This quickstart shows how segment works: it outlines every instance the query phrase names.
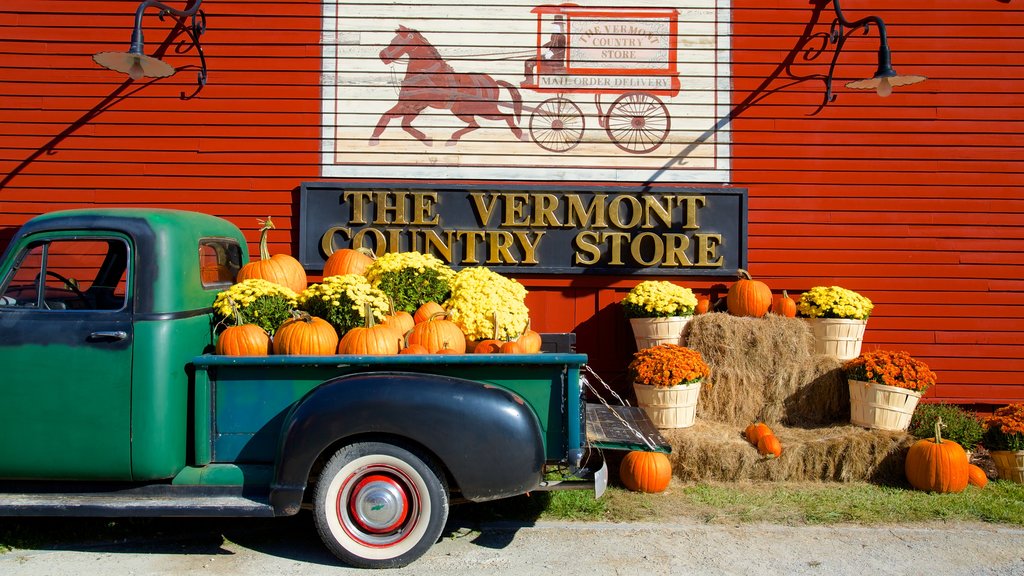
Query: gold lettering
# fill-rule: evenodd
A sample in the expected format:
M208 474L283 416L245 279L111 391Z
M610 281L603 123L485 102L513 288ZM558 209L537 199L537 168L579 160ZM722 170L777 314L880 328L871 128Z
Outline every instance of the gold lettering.
M427 229L422 231L424 235L424 253L434 253L448 264L452 263L452 254L453 237L456 231L450 230L445 230L446 240L441 238L435 229Z
M470 194L478 219L479 223L483 228L489 225L494 209L497 204L498 196L493 194L480 192L474 192ZM486 203L486 198L490 198L490 202Z
M530 196L525 193L509 192L501 194L504 201L504 219L501 226L528 226L529 222L528 218L524 218L525 208Z
M588 207L584 208L581 196L577 194L572 194L565 197L568 205L567 210L567 226L577 228L602 228L607 227L606 216L606 194L594 194Z
M340 233L346 237L351 237L351 230L346 227L340 227L336 226L328 229L323 235L321 239L320 246L322 253L329 257L336 249L334 243L334 236Z
M590 231L583 231L576 235L574 242L577 251L574 257L574 263L581 265L588 266L596 264L600 259L601 254L600 250L596 244L599 240L599 233ZM586 253L589 258L584 256L581 251Z
M686 223L681 228L685 230L692 230L699 229L697 218L698 202L701 208L706 205L706 197L702 195L700 196L678 196L677 200L685 202L684 217Z
M362 190L346 190L343 194L343 199L351 204L352 208L349 223L355 225L359 225L366 224L365 212L367 209L367 204L371 198L372 194L370 191Z
M435 190L428 192L413 192L413 218L410 224L418 226L439 226L439 219L435 207L438 202L438 194Z
M723 257L718 252L718 247L722 245L722 234L694 234L697 244L697 266L724 267Z
M379 226L391 224L398 225L405 225L409 223L406 217L406 199L407 193L403 191L380 191L375 194L375 202L376 206L374 224ZM387 217L389 212L393 212L395 218L389 221ZM388 203L389 198L394 199L393 204Z
M510 249L513 244L513 236L510 232L501 230L488 231L488 253L487 264L513 264L517 262L512 255Z
M533 226L561 227L562 225L555 213L559 205L559 197L553 194L543 193L545 194L534 194L534 211Z
M628 242L631 235L627 233L609 232L607 233L602 233L601 235L605 241L608 241L610 250L610 258L608 264L611 265L623 265L624 263L622 259L622 243L624 239Z
M520 264L538 264L536 257L536 250L542 238L546 232L544 231L533 232L534 236L533 242L530 239L529 233L521 231L514 231L513 233L522 248L523 258Z
M662 259L664 255L664 244L660 236L651 232L644 232L634 237L630 243L630 252L634 260L644 266L653 266L658 264ZM648 238L653 248L653 252L650 260L645 260L642 253L643 243Z
M478 264L479 262L476 256L477 246L478 241L484 240L485 231L464 230L460 230L456 232L456 237L461 239L465 247L464 257L462 263L465 264Z
M386 240L383 233L375 229L369 228L363 228L356 232L352 239L352 248L367 247L363 239L368 235L373 236L374 245L372 249L375 256L382 256L386 250Z
M631 229L637 226L640 222L642 218L641 204L634 196L626 194L621 194L614 197L609 203L608 208L608 212L611 223L614 227L621 229ZM629 220L623 221L621 218L621 204L624 202L628 203L631 212Z
M664 267L689 266L693 266L685 252L689 248L690 240L685 234L665 234L665 240L666 246L664 262Z
M644 195L644 223L641 227L647 229L656 227L652 222L652 213L668 229L672 229L672 211L675 198L670 196L660 196ZM666 204L661 204L663 200Z

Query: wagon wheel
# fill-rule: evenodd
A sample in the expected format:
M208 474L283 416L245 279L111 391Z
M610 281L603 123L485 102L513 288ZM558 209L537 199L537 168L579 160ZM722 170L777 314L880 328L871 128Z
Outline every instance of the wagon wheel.
M666 139L671 127L671 121L667 108L658 97L641 92L626 92L617 99L608 110L605 126L608 136L615 145L629 153L642 154L651 152L659 147Z
M570 100L560 97L556 97L544 101L539 104L531 115L529 128L531 137L537 145L546 150L559 153L569 151L579 144L584 132L585 120L580 108Z

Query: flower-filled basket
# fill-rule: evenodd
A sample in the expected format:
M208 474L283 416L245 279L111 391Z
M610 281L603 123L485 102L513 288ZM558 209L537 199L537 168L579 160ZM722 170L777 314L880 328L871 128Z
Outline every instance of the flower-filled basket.
M630 322L638 351L663 344L684 345L683 330L692 317L698 300L691 290L666 281L643 281L632 288L622 302L624 312Z
M914 412L923 393L936 382L936 376L925 363L915 359L906 352L877 350L864 353L846 363L845 368L850 393L851 415L850 420L852 424L875 429L894 431L907 431Z
M1018 403L996 409L993 414L985 420L985 430L982 440L983 447L987 448L994 463L999 478L1024 484L1024 404Z
M628 369L633 381L638 404L657 428L684 428L692 426L695 422L696 408L702 382L709 374L709 368L698 351L674 344L664 344L636 351Z
M797 316L806 319L812 331L814 338L815 353L832 355L841 360L849 360L857 357L860 353L868 319L873 309L873 304L869 299L853 291L837 286L817 286L802 294L797 304Z

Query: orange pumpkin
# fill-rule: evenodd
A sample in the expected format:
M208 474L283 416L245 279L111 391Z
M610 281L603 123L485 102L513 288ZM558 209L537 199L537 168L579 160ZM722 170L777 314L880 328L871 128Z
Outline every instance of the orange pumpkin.
M408 335L408 345L420 344L426 347L429 353L436 353L443 349L450 349L455 353L465 353L465 340L464 335L458 325L446 319L446 312L440 312L429 319L415 325Z
M394 311L392 308L392 313L384 318L381 324L391 329L399 335L404 337L405 334L414 327L415 323L412 315L404 311Z
M275 354L294 355L335 355L339 340L334 327L325 320L310 315L304 312L296 312L292 318L284 322L274 335L272 349Z
M540 352L543 344L541 335L530 328L531 322L528 318L528 320L526 328L517 340L524 354L525 353L536 353Z
M365 271L373 262L371 256L372 252L364 248L354 249L344 248L335 251L330 255L324 265L323 274L324 277L347 274L354 274L363 275Z
M779 440L774 434L769 433L760 437L757 444L758 452L762 455L776 458L781 456L782 450L781 442Z
M509 341L503 343L500 348L498 352L505 354L519 354L526 353L518 341Z
M446 312L437 302L425 302L417 309L413 316L414 323L418 324L427 321L435 315L440 313L442 314Z
M427 354L429 353L428 349L424 346L420 344L415 344L404 347L399 353L402 354Z
M775 303L773 307L773 312L780 316L791 318L796 317L797 309L795 301L788 296L788 292L783 289L783 294Z
M292 256L284 254L270 255L267 243L268 231L275 228L269 216L266 221L261 221L260 254L261 259L257 261L251 261L239 270L235 282L241 282L248 279L263 279L289 288L298 294L307 288L307 276L301 264Z
M748 441L756 447L760 439L764 436L769 435L773 435L773 431L764 422L759 422L755 423L752 423L746 427L744 434Z
M914 488L925 491L943 493L960 493L967 487L969 475L969 463L965 451L957 442L941 439L941 417L935 423L935 438L917 440L909 449L905 462L905 471L907 479Z
M738 316L761 317L769 310L772 304L772 294L770 288L764 283L753 279L746 270L740 269L738 280L732 284L727 294L726 300L729 313Z
M505 341L500 340L498 336L499 328L499 315L497 311L492 312L492 319L494 330L492 338L479 341L473 345L472 352L479 354L491 354L500 353Z
M710 299L707 297L698 297L697 304L694 311L694 314L703 314L709 312L710 308Z
M671 477L671 465L666 455L660 452L630 451L623 459L620 465L619 472L620 479L626 488L630 490L651 493L661 492L668 487Z
M973 464L968 464L968 483L979 488L984 488L988 482L988 477L984 470L978 466Z
M382 324L375 324L374 317L367 303L365 314L365 326L351 328L340 340L337 350L339 354L380 355L397 355L401 347L402 338L394 329Z
M216 353L221 355L242 356L267 356L270 348L270 340L268 334L261 328L253 323L227 327L219 336L216 345Z
M450 347L446 340L442 345L442 347L435 352L439 355L444 355L463 354L465 351L460 351L454 348Z

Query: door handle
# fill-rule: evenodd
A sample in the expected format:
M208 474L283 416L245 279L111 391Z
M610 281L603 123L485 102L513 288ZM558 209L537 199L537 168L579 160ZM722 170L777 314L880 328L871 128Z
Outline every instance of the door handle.
M124 331L98 331L90 334L88 338L91 340L110 339L117 340L123 340L127 338L128 334Z

